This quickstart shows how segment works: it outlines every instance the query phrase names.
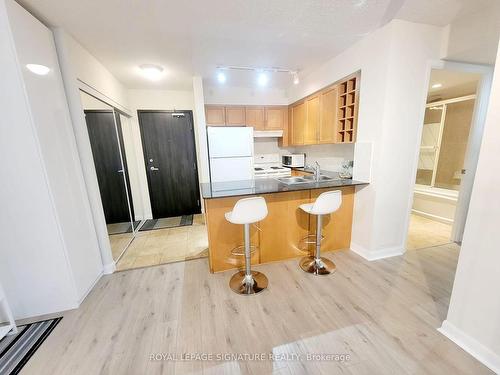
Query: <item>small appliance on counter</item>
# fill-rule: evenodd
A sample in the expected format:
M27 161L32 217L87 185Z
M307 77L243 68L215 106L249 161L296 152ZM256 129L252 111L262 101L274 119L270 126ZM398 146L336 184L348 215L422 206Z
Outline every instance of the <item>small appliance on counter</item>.
M291 168L283 167L280 162L280 158L279 154L262 154L254 156L254 179L269 178L286 177L291 176Z
M305 165L305 154L288 154L282 156L282 164L284 167L293 168L303 168Z

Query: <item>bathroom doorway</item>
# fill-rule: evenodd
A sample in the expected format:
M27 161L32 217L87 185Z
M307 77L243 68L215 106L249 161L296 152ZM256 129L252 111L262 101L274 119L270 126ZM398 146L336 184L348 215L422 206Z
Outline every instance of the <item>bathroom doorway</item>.
M471 150L470 142L477 130L473 125L476 118L478 91L483 74L449 69L432 69L430 79L421 137L413 197L406 248L413 250L446 244L457 240L454 236L454 225L462 186L466 174L475 171L468 171L466 165Z

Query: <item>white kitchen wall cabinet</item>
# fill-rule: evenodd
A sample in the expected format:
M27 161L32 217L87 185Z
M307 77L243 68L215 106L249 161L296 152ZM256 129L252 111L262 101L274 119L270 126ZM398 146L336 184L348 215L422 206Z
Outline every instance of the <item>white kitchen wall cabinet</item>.
M100 276L103 268L70 118L57 58L52 32L13 0L0 0L0 74L2 85L0 92L0 101L2 112L0 135L0 174L1 178L0 189L0 277L15 317L21 318L76 308ZM34 72L29 69L28 64L35 64L46 67L45 71L40 67Z

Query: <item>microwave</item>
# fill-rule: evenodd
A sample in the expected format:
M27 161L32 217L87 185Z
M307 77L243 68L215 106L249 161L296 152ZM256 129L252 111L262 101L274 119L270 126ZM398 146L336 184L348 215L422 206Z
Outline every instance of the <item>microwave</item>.
M300 168L304 167L305 163L305 154L290 154L286 155L282 155L282 165L287 167L296 168Z

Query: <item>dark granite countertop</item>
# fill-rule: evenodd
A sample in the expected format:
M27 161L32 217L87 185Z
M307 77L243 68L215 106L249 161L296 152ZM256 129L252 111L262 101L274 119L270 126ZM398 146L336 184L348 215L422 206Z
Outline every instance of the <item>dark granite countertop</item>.
M222 198L236 196L255 195L272 193L329 188L365 185L369 183L348 179L337 179L328 181L293 184L286 184L281 182L274 178L268 178L266 179L260 179L241 181L236 181L209 183L201 183L202 197L205 199Z

